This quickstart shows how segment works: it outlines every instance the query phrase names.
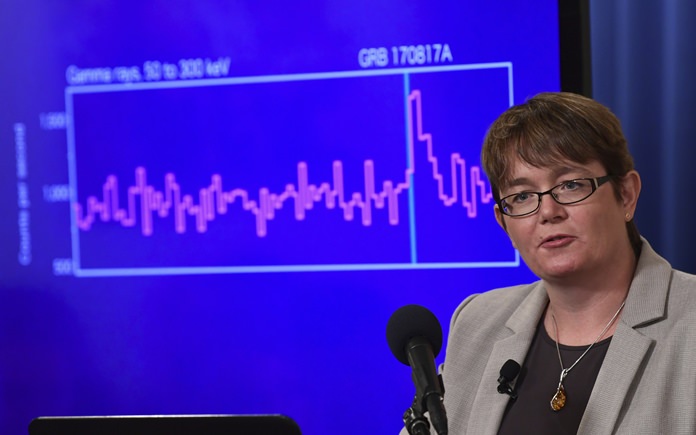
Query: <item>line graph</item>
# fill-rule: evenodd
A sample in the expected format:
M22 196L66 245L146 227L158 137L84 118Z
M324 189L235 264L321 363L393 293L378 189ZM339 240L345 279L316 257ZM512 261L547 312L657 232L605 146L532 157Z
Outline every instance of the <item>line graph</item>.
M276 210L281 209L289 199L294 201L294 216L296 220L303 220L307 211L312 210L315 204L324 202L327 209L341 208L345 221L352 221L358 209L364 226L372 225L372 208L387 208L389 224L397 226L400 222L398 202L401 194L411 187L411 177L416 173L415 164L416 141L424 143L427 159L432 169L432 178L437 184L439 200L448 207L458 203L467 209L468 218L477 217L477 203L488 204L492 197L489 185L482 179L480 166L473 165L468 169L466 161L457 153L450 155L450 193L446 192L444 178L438 160L434 153L433 136L423 129L422 95L420 90L413 90L408 97L409 167L405 169L402 181L386 180L379 190L375 181L375 163L371 160L364 160L364 191L347 195L344 188L343 162L337 160L332 163L333 181L316 184L310 182L308 163L302 162L297 163L297 182L288 184L281 193L273 193L266 187L259 188L257 200L252 199L249 191L238 187L225 192L221 174L213 174L209 185L199 190L197 202L191 194L183 193L174 173L166 173L163 192L148 183L146 167L135 168L135 183L127 188L126 209L120 206L118 178L110 174L102 187L103 197L88 196L85 208L79 203L74 203L78 229L89 232L98 217L102 222L117 221L124 227L134 227L138 222L136 202L139 204L141 233L145 236L152 236L154 229L153 216L165 218L173 214L175 231L180 234L187 231L186 216L195 216L195 228L200 233L207 232L208 224L219 216L228 214L230 206L238 202L242 210L250 212L255 217L257 237L265 237L268 231L268 222L274 219Z
M519 256L499 234L491 210L491 190L477 162L477 138L493 114L508 106L512 100L511 64L481 64L407 70L385 70L224 79L124 87L116 85L67 88L66 111L73 121L68 129L72 203L73 266L77 276L110 276L217 273L254 273L312 271L512 267L519 265ZM470 106L454 124L448 111L460 107L452 104L470 98L463 89L487 104L487 108ZM406 150L393 147L401 140Z

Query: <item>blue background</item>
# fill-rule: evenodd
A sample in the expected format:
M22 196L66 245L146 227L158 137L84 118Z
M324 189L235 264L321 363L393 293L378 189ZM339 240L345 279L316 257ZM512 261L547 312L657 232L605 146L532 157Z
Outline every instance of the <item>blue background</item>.
M406 98L412 89L422 91L424 132L431 133L446 193L450 193L449 156L459 152L469 168L479 165L480 143L490 122L509 105L539 91L560 89L557 2L548 0L531 10L517 2L317 2L273 3L72 2L68 5L33 1L4 5L0 25L14 42L6 46L1 92L5 97L1 117L4 209L2 230L0 328L0 433L24 433L31 418L43 415L184 414L283 413L296 420L306 435L351 433L354 418L372 433L397 433L414 393L409 369L393 357L386 343L386 324L391 314L405 303L427 305L441 320L445 334L450 313L468 294L535 278L525 266L480 268L471 262L514 262L515 252L493 218L492 203L477 202L477 216L469 219L463 206L442 207L422 143L416 140L414 189L399 196L399 225L388 225L386 210L373 208L373 225L363 226L357 209L354 221L345 221L341 211L317 202L302 222L294 219L292 199L268 223L267 237L256 236L254 216L235 205L208 223L207 232L197 233L190 217L185 234L174 233L173 217L153 217L154 235L142 236L139 217L132 228L97 219L88 231L78 230L68 202L45 201L44 186L69 184L80 205L90 196L100 199L107 175L118 176L122 206L137 167L146 167L149 184L161 191L165 173L174 173L183 192L194 196L220 173L225 190L244 189L256 200L261 186L279 194L288 182L297 184L297 164L308 162L310 183L330 182L332 161L343 161L347 193L364 191L363 161L373 159L378 188L384 180L404 181L407 158ZM164 80L138 86L77 84L67 90L67 68L142 67L147 60L178 65L180 59L230 58L229 78L258 77L262 84L235 84L177 80L173 88ZM447 43L452 57L429 65L394 65L391 46ZM18 212L30 212L31 264L18 264ZM27 177L17 178L14 127L19 122L26 127ZM362 68L357 55L361 48L387 47L389 66ZM418 68L504 62L512 66L512 81L508 82L508 67L426 73ZM67 129L42 129L39 114L64 111L73 116ZM317 80L296 80L298 74L353 72L367 76ZM329 266L330 271L265 272L257 266L299 266L308 270L317 265ZM53 269L72 266L82 272L101 271L97 277L56 276ZM28 185L30 207L17 206L17 181ZM413 67L413 71L381 76L375 74L398 67ZM340 270L358 265L376 270ZM223 267L209 275L201 267ZM248 273L227 273L249 266Z
M693 223L696 206L690 199L692 187L696 184L696 149L693 145L696 134L693 106L696 96L696 38L693 24L696 17L696 3L686 0L651 0L637 3L629 0L591 0L590 6L593 90L594 97L608 106L619 116L638 170L643 178L643 188L636 215L636 222L642 234L650 240L652 246L677 268L696 274L696 257L693 252L696 241L696 227Z
M372 433L396 433L413 394L409 368L398 363L386 346L385 329L390 314L405 303L428 306L441 320L446 335L451 312L468 294L535 279L525 267L452 268L307 272L132 275L139 267L196 265L381 264L386 260L408 263L407 201L400 201L400 226L386 225L384 211L375 211L373 227L343 220L340 212L317 204L300 223L290 216L292 200L269 225L269 235L262 241L255 236L252 216L245 212L216 217L205 233L174 234L172 218L155 219L155 236L145 239L138 227L123 228L112 222L96 222L92 230L79 232L81 267L125 267L128 276L79 277L54 275L54 259L74 259L75 248L69 203L44 201L43 186L73 184L79 201L98 194L107 175L117 174L124 188L131 183L136 165L147 166L152 184L161 183L165 172L173 172L189 194L208 184L213 173L223 174L226 188L244 188L254 194L261 185L277 191L296 180L297 162L308 161L312 181L327 181L332 160L341 160L359 192L364 159L375 159L377 173L389 179L402 178L405 161L404 88L401 76L269 85L261 93L249 85L74 95L76 179L70 181L66 129L42 130L39 114L66 111L66 69L141 65L148 60L175 63L180 59L230 57L229 78L359 70L358 51L362 48L448 42L456 65L491 62L512 62L516 104L538 91L559 89L556 1L538 2L533 9L518 2L294 2L292 7L271 3L73 2L67 4L26 1L1 5L0 38L3 42L0 184L3 200L0 230L0 433L25 433L29 420L40 415L283 413L296 419L306 434L351 433L355 416ZM641 9L620 1L592 2L594 94L620 115L645 184L637 219L640 230L676 265L694 272L693 258L687 255L696 237L687 222L692 205L673 192L688 191L693 181L693 130L682 104L693 100L693 42L682 34L694 9L685 2L650 2ZM423 90L424 122L444 163L456 151L476 166L484 129L504 107L508 88L491 71L409 74L409 87ZM470 220L461 209L440 207L417 160L414 194L419 261L505 260L512 249L492 217L491 205L480 204L479 217ZM30 207L18 206L15 139L13 125L25 124ZM18 212L30 211L31 264L19 265ZM302 105L293 106L293 92L300 91ZM370 140L359 141L363 127Z

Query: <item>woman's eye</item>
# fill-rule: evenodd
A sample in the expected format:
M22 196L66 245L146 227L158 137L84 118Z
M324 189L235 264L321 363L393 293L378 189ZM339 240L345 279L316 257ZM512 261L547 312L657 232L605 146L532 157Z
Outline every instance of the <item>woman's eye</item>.
M511 198L513 203L523 203L529 200L531 196L529 193L523 192L515 195Z
M569 180L571 181L564 182L562 185L563 190L575 190L581 187L581 183L575 180Z

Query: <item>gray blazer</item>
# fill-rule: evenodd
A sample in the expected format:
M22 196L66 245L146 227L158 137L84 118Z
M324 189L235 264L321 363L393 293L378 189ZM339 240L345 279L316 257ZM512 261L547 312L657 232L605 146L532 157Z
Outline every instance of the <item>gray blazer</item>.
M696 434L696 276L676 271L643 240L642 252L626 303L597 379L577 434ZM458 307L452 319L445 361L442 372L445 386L445 403L449 424L449 433L483 435L497 433L509 396L497 393L497 380L500 368L506 360L513 359L522 364L548 300L543 284L540 280L533 284L500 289L469 297ZM533 428L520 428L521 433L534 433Z

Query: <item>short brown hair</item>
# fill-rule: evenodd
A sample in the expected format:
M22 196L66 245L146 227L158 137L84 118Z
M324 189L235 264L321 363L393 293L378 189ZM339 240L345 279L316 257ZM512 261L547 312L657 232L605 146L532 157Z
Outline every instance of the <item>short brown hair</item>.
M546 92L537 95L518 105L511 107L497 118L487 132L482 149L482 164L491 184L494 198L497 204L500 199L500 190L510 184L512 164L518 159L534 167L548 167L568 161L584 164L595 161L603 165L609 175L620 177L625 175L635 167L618 119L608 108L592 99L577 94L562 92ZM632 219L627 225L628 235L634 250L640 251L640 237L635 223ZM621 198L617 179L612 181L616 195Z

